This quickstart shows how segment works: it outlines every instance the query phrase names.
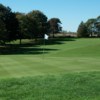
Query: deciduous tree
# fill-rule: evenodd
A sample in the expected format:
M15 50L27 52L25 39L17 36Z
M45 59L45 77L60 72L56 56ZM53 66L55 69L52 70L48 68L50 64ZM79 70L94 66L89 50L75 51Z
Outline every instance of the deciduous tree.
M61 25L60 27L61 22L59 18L52 18L48 21L49 29L49 33L52 33L53 35L54 38L54 34L60 32L61 30Z
M1 24L0 22L1 26L0 24L1 29L1 33L0 34L5 34L1 37L3 38L0 38L0 42L1 40L5 45L5 42L9 42L16 39L16 38L18 31L18 22L16 18L15 13L13 13L9 7L5 7L4 5L0 4L0 20Z
M43 37L46 32L47 34L47 17L48 16L44 15L45 14L38 10L34 10L30 12L27 14L27 15L29 19L33 22L34 22L35 25L33 27L34 31L33 34L36 39L39 37Z
M78 35L78 37L88 37L89 35L87 31L87 28L84 22L81 22L79 26L77 31Z

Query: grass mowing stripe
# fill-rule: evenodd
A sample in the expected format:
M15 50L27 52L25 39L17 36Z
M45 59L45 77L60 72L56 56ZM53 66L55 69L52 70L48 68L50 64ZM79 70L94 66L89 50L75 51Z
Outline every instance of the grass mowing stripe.
M62 44L46 45L45 47L44 60L41 58L43 58L43 54L39 54L42 49L37 49L38 50L40 50L38 56L36 53L34 56L34 47L31 47L31 52L30 49L25 48L24 54L22 54L18 52L12 55L0 55L0 100L100 100L100 45L100 39L77 39L74 41L64 41L60 43ZM41 48L44 46L39 46L39 48Z
M97 58L85 57L79 58L81 57L45 57L44 60L40 57L38 55L37 57L31 56L19 56L17 57L12 57L12 60L10 59L11 62L8 63L7 61L7 63L5 62L2 67L1 70L0 76L1 78L3 77L7 78L5 77L14 77L31 76L41 75L52 74L67 73L73 72L77 72L92 71L100 71L100 61L98 57ZM9 73L8 75L6 72L6 71ZM1 74L3 73L5 72L5 74ZM7 60L7 56L6 59ZM9 59L9 56L8 58ZM3 68L5 69L2 69Z

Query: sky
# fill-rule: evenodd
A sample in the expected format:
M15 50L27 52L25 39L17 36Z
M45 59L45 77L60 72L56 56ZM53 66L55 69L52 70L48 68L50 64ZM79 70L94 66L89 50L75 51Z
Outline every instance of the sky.
M95 18L99 16L100 16L100 0L0 0L0 3L6 6L8 6L13 10L11 11L18 12L27 13L33 10L39 10L43 12L48 18L48 19L53 18L59 18L61 20L62 24L63 30L67 31L76 32L79 25L81 21L87 22L86 21L91 18Z

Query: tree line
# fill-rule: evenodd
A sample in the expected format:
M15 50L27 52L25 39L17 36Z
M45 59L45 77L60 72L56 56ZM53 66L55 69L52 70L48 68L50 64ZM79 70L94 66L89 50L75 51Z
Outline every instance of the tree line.
M100 16L96 17L98 18L92 18L87 20L85 23L82 21L79 26L77 32L77 36L80 37L100 37Z
M11 8L5 6L1 4L0 5L0 44L6 44L6 42L10 42L15 40L20 39L20 44L22 39L33 39L37 40L39 38L43 38L44 36L44 34L50 34L52 33L54 38L54 34L60 32L62 30L61 23L60 19L58 18L52 18L48 20L47 16L42 12L38 10L35 10L31 11L28 13L27 14L19 12L12 12Z

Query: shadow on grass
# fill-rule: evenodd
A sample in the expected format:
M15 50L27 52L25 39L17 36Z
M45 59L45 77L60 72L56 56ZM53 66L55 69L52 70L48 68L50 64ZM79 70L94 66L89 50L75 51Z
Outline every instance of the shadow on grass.
M61 38L50 38L49 40L45 40L45 41L42 39L41 38L38 42L37 40L37 43L32 42L32 41L28 43L23 43L22 45L16 44L6 44L6 46L0 46L0 55L15 55L16 53L16 55L20 54L24 55L25 54L34 54L34 55L49 53L51 51L56 51L59 49L55 49L45 48L41 48L40 45L44 45L44 41L45 43L45 45L51 45L60 44L64 44L64 41L75 41L75 39L73 38L63 38L59 37ZM43 50L43 49L44 49L44 53Z
M16 47L10 48L12 47L5 47L7 48L2 47L1 49L0 47L0 55L14 55L23 54L21 55L28 54L32 54L37 55L38 54L49 53L51 51L56 51L57 49L41 48L39 47Z
M54 38L50 38L49 40L45 40L45 45L53 45L60 44L64 44L65 41L68 41L66 42L71 41L75 41L77 39L73 38L69 37L70 38L66 37L58 37ZM39 43L40 45L44 43L44 40L42 38L41 41Z

